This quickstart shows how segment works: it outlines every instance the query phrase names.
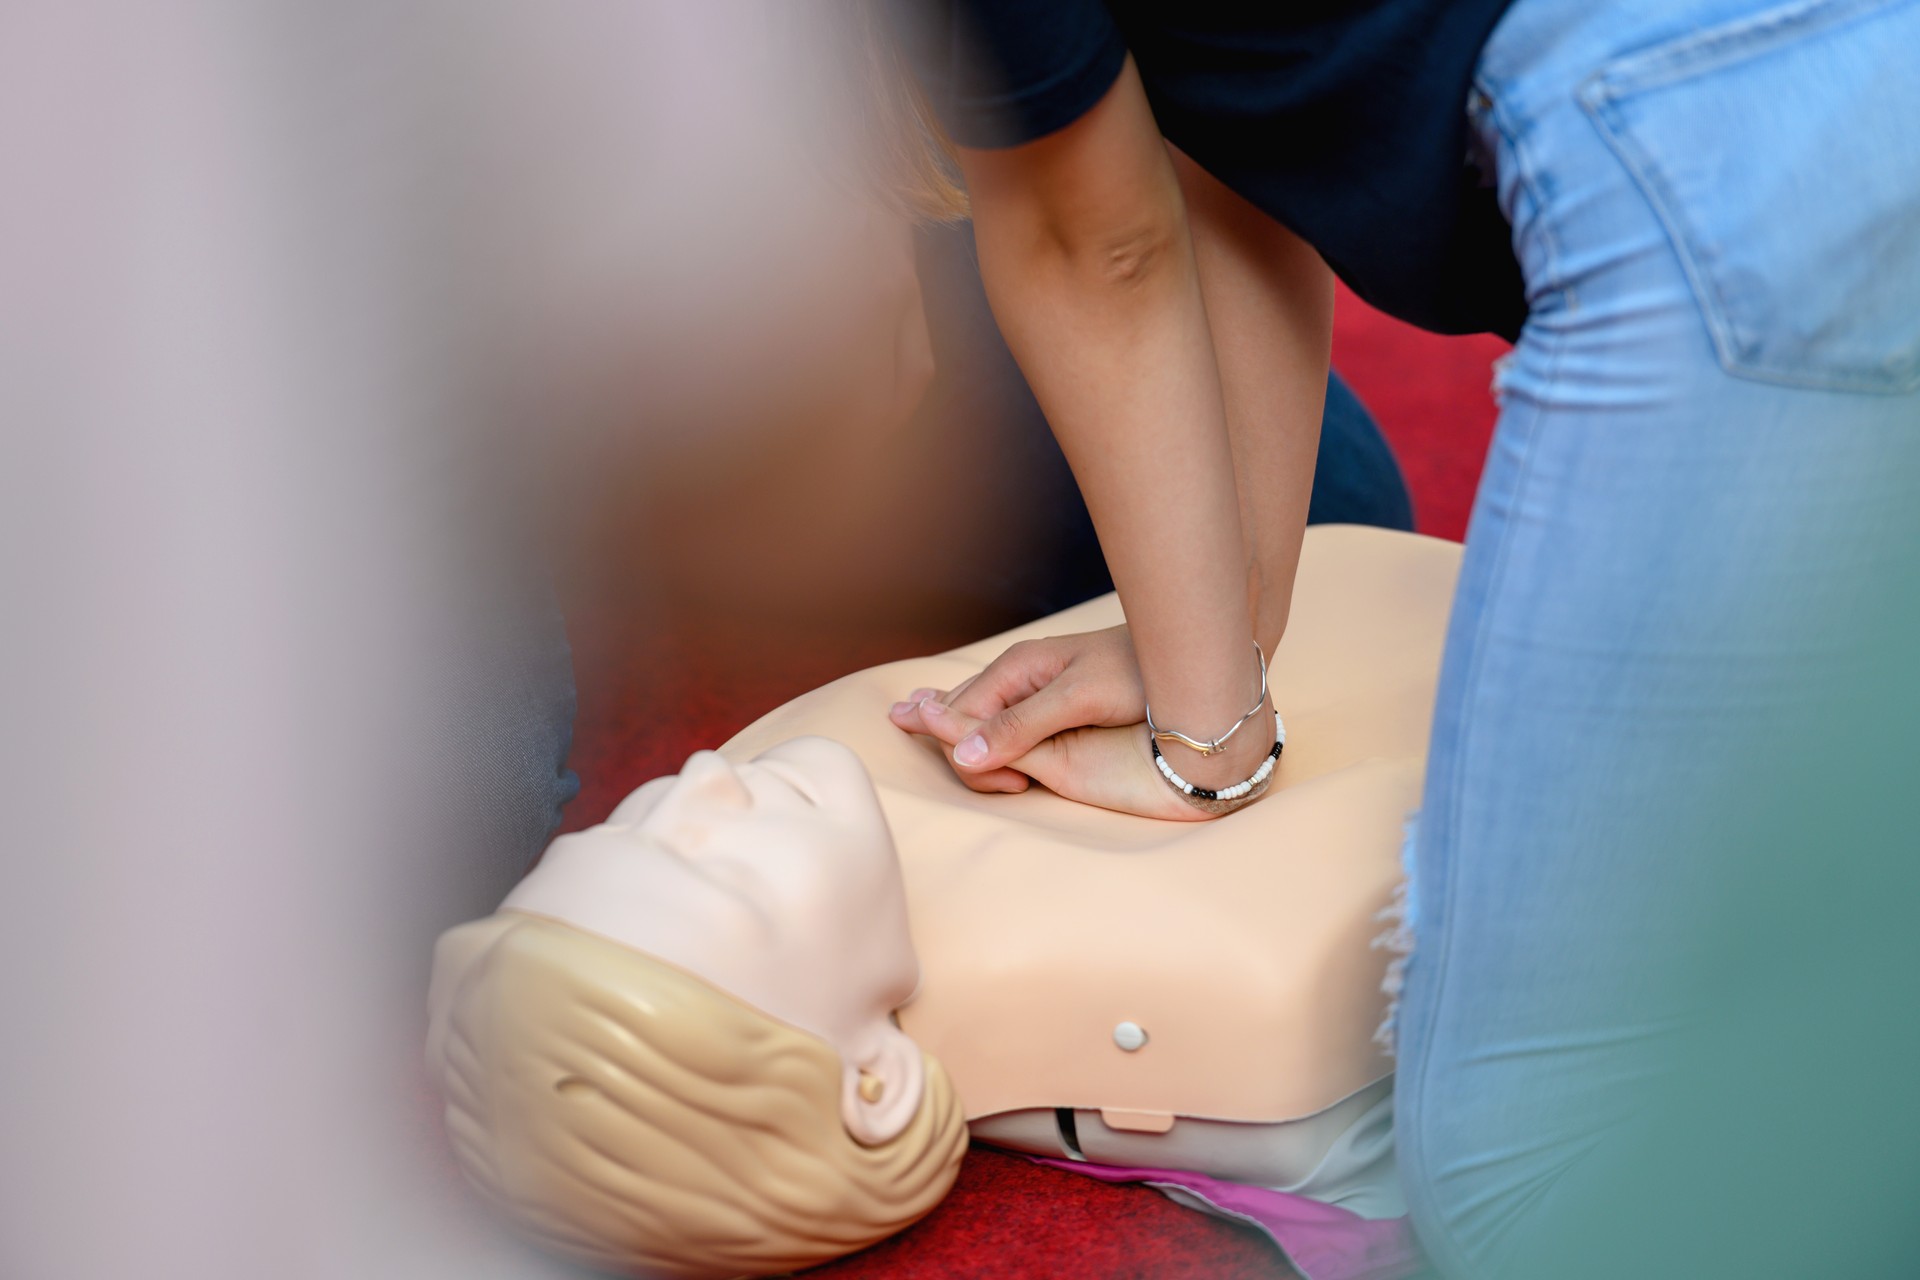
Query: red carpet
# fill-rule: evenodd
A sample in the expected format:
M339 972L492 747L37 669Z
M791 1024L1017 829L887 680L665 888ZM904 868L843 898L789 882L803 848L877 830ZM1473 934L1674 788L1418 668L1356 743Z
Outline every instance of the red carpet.
M1419 532L1455 540L1462 540L1496 413L1490 390L1491 365L1509 346L1494 336L1447 337L1426 333L1375 311L1341 288L1337 304L1332 363L1371 411L1395 449L1411 490Z
M775 646L763 635L716 623L617 635L576 617L574 632L581 706L573 757L584 791L569 813L570 828L598 821L632 786L675 768L693 747L716 745L774 705L842 674L881 662L942 649L977 637L880 626L811 641L790 632ZM1200 1216L1142 1188L1109 1186L978 1148L969 1155L955 1191L927 1220L895 1240L810 1274L839 1277L1279 1277L1290 1274L1261 1236L1237 1225ZM1462 538L1495 411L1488 390L1490 362L1506 348L1497 338L1436 338L1382 316L1342 291L1335 327L1334 363L1376 417L1401 458L1422 532Z

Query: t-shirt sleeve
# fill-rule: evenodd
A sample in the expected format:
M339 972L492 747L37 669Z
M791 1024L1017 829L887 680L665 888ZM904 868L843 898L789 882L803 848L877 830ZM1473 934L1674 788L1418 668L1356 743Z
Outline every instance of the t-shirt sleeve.
M890 18L909 66L919 76L937 115L953 140L966 147L1008 147L1031 141L1071 124L1097 103L1118 77L1127 53L1124 38L1101 0L889 0Z

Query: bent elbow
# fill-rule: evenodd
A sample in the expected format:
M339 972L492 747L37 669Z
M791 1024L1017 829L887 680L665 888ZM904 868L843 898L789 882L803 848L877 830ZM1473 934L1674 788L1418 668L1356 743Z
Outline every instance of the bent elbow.
M1139 223L1111 230L1090 238L1068 252L1078 271L1100 284L1111 288L1130 289L1137 288L1154 278L1174 260L1182 244L1182 229L1175 220L1168 219Z
M1177 269L1183 257L1191 257L1185 213L1177 207L1120 214L1048 210L1026 219L994 219L986 208L976 209L975 230L981 266L990 288L1026 288L1042 280L1093 293L1135 292Z

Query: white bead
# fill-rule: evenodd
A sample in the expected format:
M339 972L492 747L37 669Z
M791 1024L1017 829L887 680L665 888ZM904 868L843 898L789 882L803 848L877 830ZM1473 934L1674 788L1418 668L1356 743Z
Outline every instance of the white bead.
M1277 756L1270 752L1262 761L1252 776L1234 784L1213 789L1214 798L1225 801L1236 800L1247 795L1270 778L1277 763ZM1154 756L1155 764L1170 784L1188 796L1192 796L1200 789L1179 775L1162 755L1156 752ZM1275 711L1276 745L1284 747L1285 737L1284 720Z

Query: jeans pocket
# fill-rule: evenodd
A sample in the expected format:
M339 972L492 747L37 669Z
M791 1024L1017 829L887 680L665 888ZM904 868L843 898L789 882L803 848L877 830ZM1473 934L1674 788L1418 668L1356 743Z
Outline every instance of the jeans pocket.
M1801 0L1626 56L1605 66L1581 87L1581 102L1662 218L1684 265L1724 367L1738 375L1799 386L1890 394L1920 389L1920 0Z

